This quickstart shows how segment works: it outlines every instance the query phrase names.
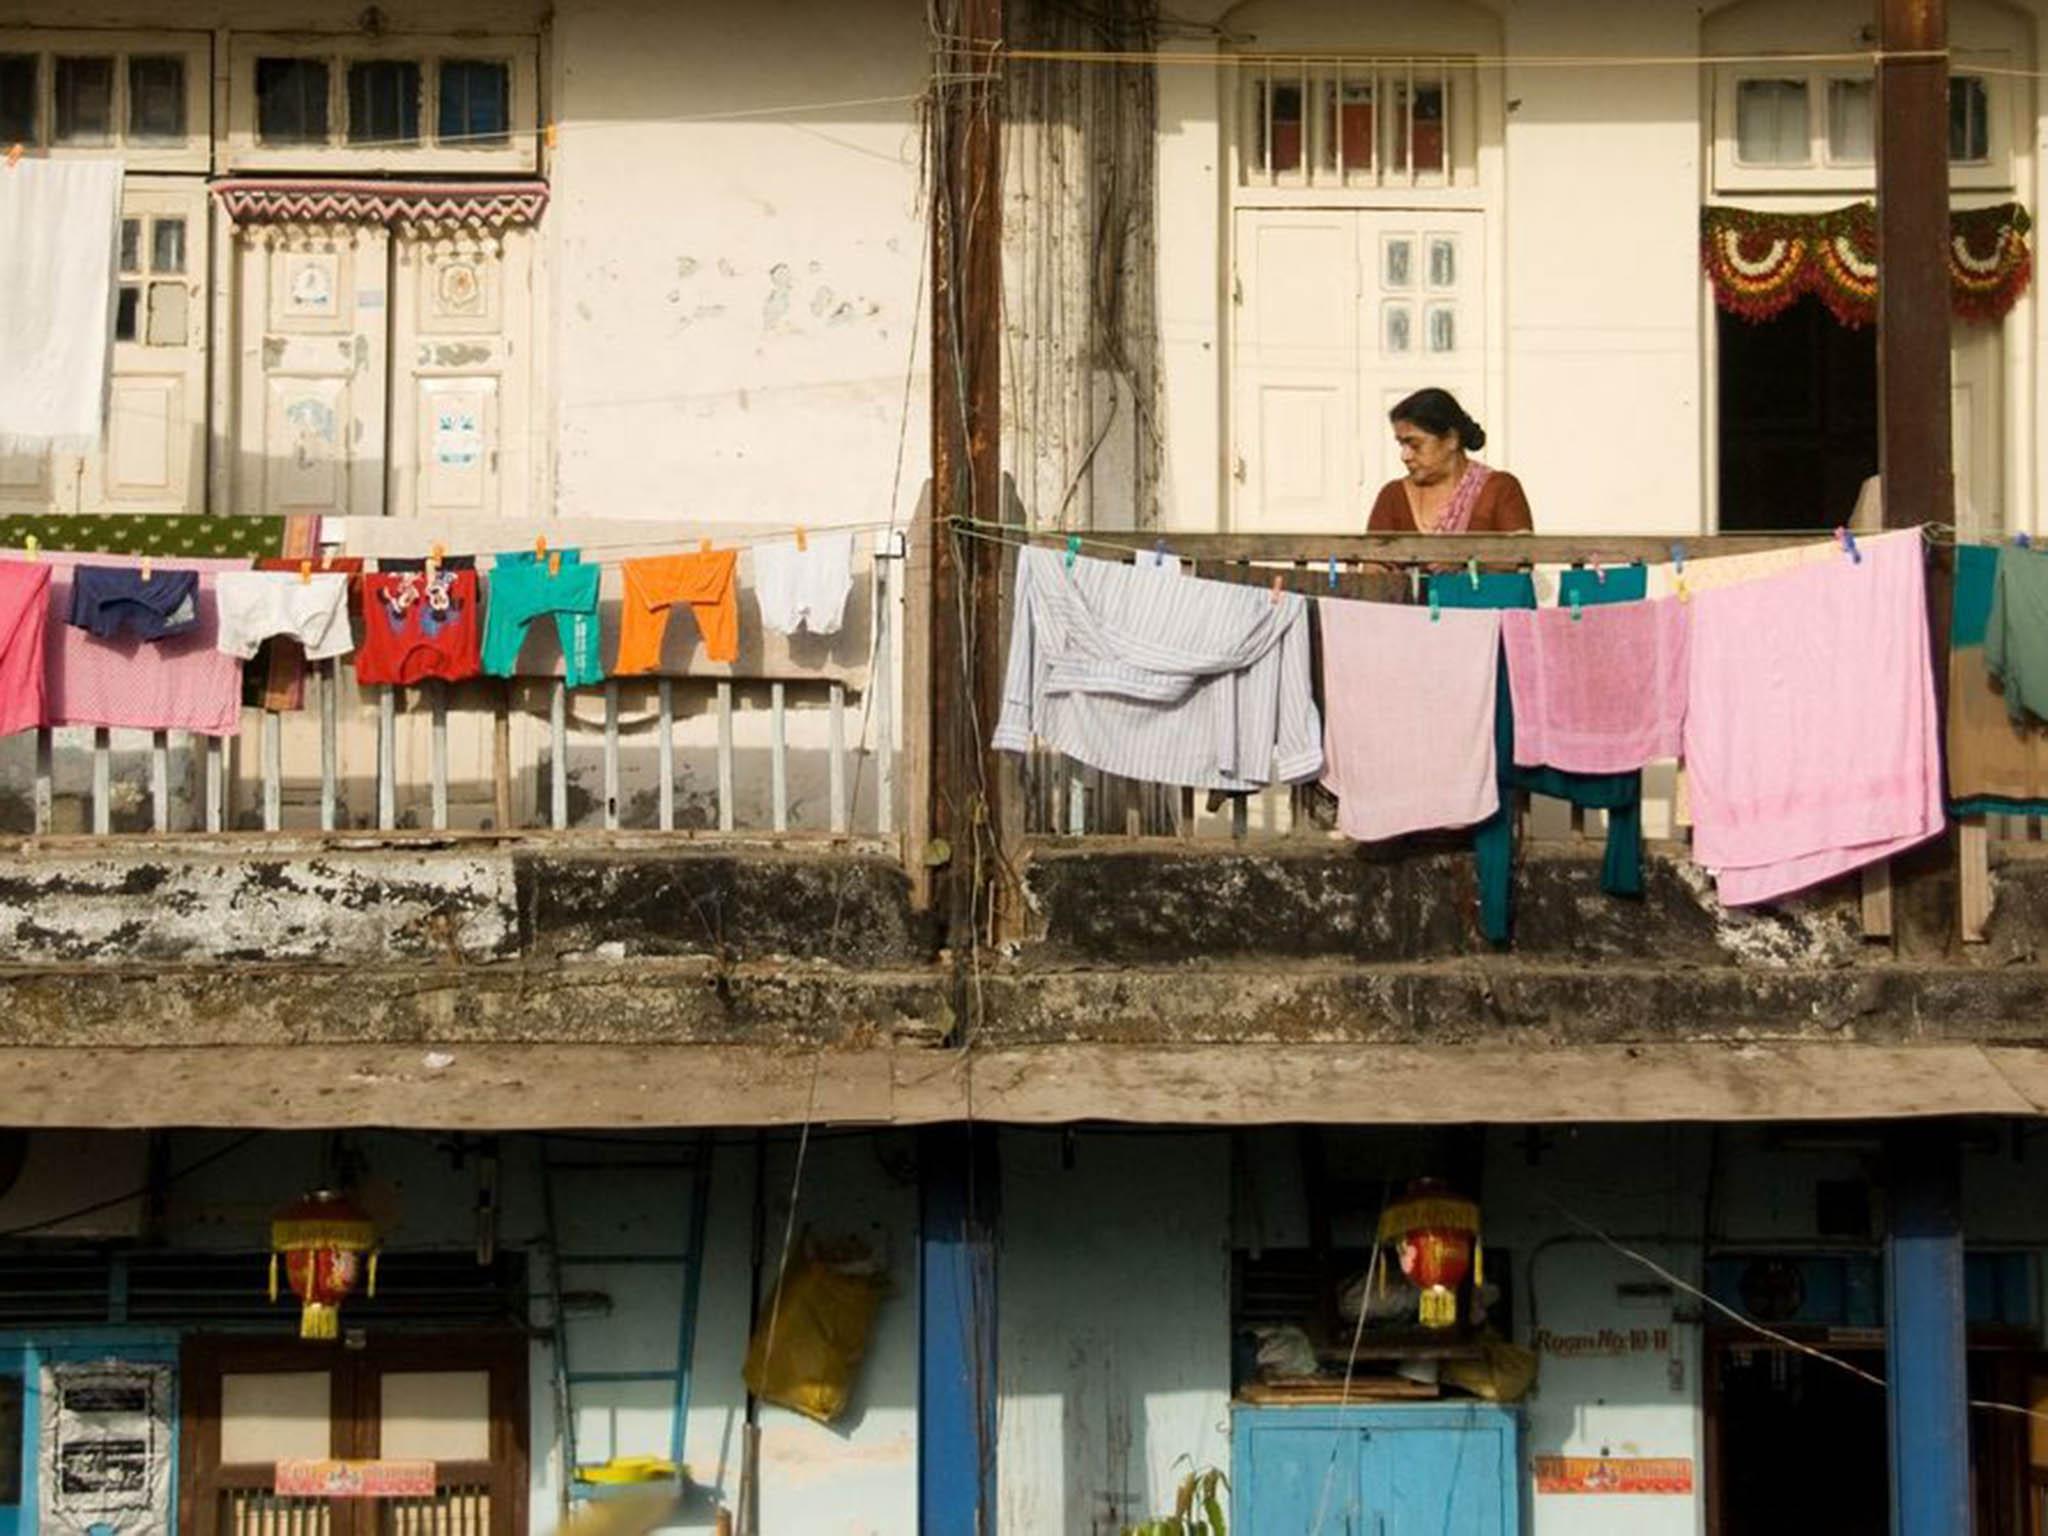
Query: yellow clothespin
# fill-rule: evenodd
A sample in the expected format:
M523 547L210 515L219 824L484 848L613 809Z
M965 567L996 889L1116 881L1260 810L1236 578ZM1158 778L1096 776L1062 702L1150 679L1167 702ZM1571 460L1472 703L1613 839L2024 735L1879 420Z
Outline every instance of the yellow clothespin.
M151 581L153 573L153 561L148 557L144 557L140 570L140 579L143 584L147 584Z
M713 548L713 541L708 538L700 539L700 544L699 549L701 553L707 554L712 552Z
M6 153L6 163L10 170L17 165L23 156L24 152L24 145L18 141L11 144Z
M797 525L795 529L795 545L798 552L805 552L808 548L806 529L801 525Z
M25 540L25 547L28 558L32 561L39 559L40 547L39 537L31 533Z
M549 554L547 562L548 572L551 578L559 576L562 558L560 551Z
M544 535L537 535L534 543L535 559L539 560L545 558L547 551L547 542Z
M312 572L312 562L308 560L301 560L299 568L299 576L302 584L309 586Z
M431 579L438 570L445 556L445 545L437 541L431 544L425 567L426 575Z
M557 123L550 121L544 126L544 142L546 147L551 150L557 147L558 139Z

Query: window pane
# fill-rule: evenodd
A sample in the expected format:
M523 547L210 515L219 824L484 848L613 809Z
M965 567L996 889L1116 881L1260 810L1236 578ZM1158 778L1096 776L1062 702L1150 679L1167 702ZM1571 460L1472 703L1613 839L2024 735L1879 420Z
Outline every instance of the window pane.
M188 339L188 318L189 296L186 284L180 281L154 282L149 285L149 313L147 343L153 346L184 346Z
M1454 310L1448 306L1431 306L1427 313L1427 346L1431 353L1449 353L1456 350L1455 320Z
M1456 245L1453 239L1437 238L1429 242L1429 285L1434 288L1445 289L1454 287L1456 283Z
M128 133L133 139L182 140L186 137L185 67L183 58L134 56L128 60Z
M1807 163L1809 153L1806 82L1799 80L1751 80L1740 81L1737 88L1737 155L1743 163L1754 165L1798 165Z
M1989 105L1986 84L1983 78L1964 76L1950 79L1950 160L1965 162L1980 162L1989 159Z
M140 288L134 285L124 285L119 289L115 329L115 341L130 342L137 339L140 301Z
M1341 120L1341 136L1344 161L1347 170L1369 170L1373 168L1374 124L1373 90L1372 85L1346 82L1342 91Z
M55 65L56 119L55 142L62 144L106 144L113 139L113 60L109 57L58 58Z
M1413 102L1413 127L1414 169L1419 172L1442 171L1444 163L1444 92L1440 84L1418 84L1415 88Z
M484 146L508 143L510 66L501 62L450 59L442 61L439 70L438 136L442 142Z
M1406 238L1389 238L1383 246L1383 285L1388 288L1403 289L1413 285L1413 242Z
M154 221L152 232L152 253L151 270L163 274L176 274L185 272L185 220L181 218L159 218Z
M30 54L0 54L0 149L16 143L32 144L37 142L36 121L39 69L37 56Z
M120 271L125 272L135 272L141 270L141 220L131 218L122 220L120 236Z
M324 143L329 135L328 89L329 73L325 60L288 58L259 58L256 64L256 90L259 140L269 144Z
M23 1378L18 1375L0 1375L0 1506L18 1506L22 1500Z
M371 61L350 64L348 78L349 102L348 136L350 143L398 147L416 144L419 136L420 66L414 61Z
M1276 172L1299 171L1302 165L1303 116L1302 92L1298 84L1276 85L1270 86L1272 103L1272 169Z
M1829 115L1828 142L1830 158L1837 164L1868 164L1874 162L1874 82L1858 80L1834 80L1829 83Z
M1412 309L1407 304L1388 304L1384 310L1384 333L1383 350L1389 354L1408 353L1412 348Z

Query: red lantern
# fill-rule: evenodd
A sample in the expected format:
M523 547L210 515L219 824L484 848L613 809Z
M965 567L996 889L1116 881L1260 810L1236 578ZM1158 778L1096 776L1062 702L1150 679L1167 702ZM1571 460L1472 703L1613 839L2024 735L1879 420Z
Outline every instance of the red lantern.
M302 1301L301 1338L329 1341L338 1337L338 1307L367 1269L366 1294L374 1296L377 1266L376 1227L370 1217L344 1195L318 1190L280 1211L271 1222L270 1298L278 1300L280 1257L291 1291Z
M1483 1283L1483 1254L1480 1245L1480 1211L1476 1203L1453 1194L1439 1181L1426 1179L1413 1182L1403 1199L1385 1210L1379 1226L1379 1242L1392 1247L1404 1275L1420 1289L1419 1321L1425 1328L1449 1328L1458 1322L1458 1294L1469 1273L1475 1287Z

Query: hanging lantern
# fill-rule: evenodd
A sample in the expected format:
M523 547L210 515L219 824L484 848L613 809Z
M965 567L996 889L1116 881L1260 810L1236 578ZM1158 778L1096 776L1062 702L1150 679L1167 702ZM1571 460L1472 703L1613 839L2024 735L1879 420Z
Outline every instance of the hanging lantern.
M1469 1274L1475 1287L1483 1283L1483 1257L1480 1242L1480 1214L1478 1204L1453 1194L1441 1181L1426 1179L1413 1182L1401 1201L1388 1207L1382 1215L1378 1236L1381 1243L1392 1248L1403 1274L1420 1290L1419 1320L1425 1328L1449 1328L1459 1321L1458 1295ZM1382 1259L1381 1280L1384 1293L1385 1271Z
M339 1306L367 1270L366 1294L374 1297L377 1271L376 1228L369 1216L343 1194L317 1190L276 1213L271 1225L270 1299L278 1300L280 1259L291 1291L302 1303L300 1337L313 1340L331 1340L338 1337Z

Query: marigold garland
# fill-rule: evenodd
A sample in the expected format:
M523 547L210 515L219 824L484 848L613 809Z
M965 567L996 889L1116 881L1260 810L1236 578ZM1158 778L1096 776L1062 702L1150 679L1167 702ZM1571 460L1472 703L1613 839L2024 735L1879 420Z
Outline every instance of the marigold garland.
M1702 214L1702 261L1721 308L1755 323L1774 318L1807 293L1813 293L1842 325L1855 328L1875 322L1878 278L1878 243L1874 203L1864 202L1817 214L1788 214L1727 207L1707 207ZM1952 212L1949 263L1955 313L1965 320L1992 321L2002 318L2023 294L2031 277L2030 218L2018 203Z

